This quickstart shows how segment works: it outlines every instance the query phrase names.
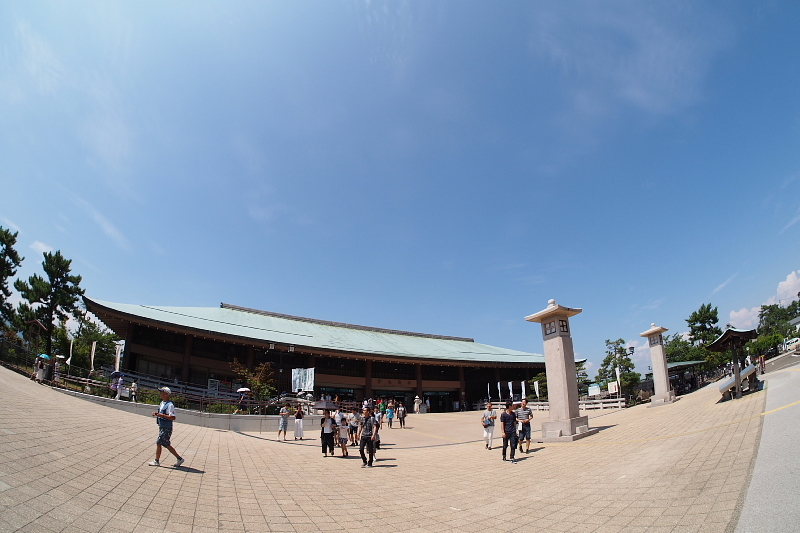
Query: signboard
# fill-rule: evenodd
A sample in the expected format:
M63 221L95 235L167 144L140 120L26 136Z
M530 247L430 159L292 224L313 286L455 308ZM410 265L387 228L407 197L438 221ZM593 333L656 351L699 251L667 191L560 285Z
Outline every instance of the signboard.
M618 385L616 381L613 381L608 383L608 389L610 394L616 394L618 391Z
M296 368L292 369L292 392L304 391L313 392L314 390L315 374L315 369L313 368Z
M591 396L598 396L601 394L601 390L599 385L597 384L592 384L594 385L589 385L588 391L588 395Z

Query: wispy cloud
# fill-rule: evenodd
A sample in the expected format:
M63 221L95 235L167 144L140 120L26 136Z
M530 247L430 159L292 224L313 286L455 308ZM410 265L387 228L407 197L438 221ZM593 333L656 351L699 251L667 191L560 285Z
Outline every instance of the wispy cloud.
M739 273L737 272L731 276L725 281L721 284L719 285L712 291L712 295L715 294L727 286L733 279L737 277Z
M53 248L50 246L40 241L34 241L30 246L30 248L40 253L53 252Z
M798 210L798 214L793 218L783 227L779 233L780 234L782 234L787 230L797 223L800 222L800 210Z
M111 238L118 247L126 251L130 251L132 247L129 241L121 231L113 224L91 204L87 201L77 196L74 196L76 203L83 208L92 219L102 230L107 236Z
M2 222L2 225L8 229L12 230L14 232L18 233L22 233L20 227L9 219L5 217L0 217L0 222Z

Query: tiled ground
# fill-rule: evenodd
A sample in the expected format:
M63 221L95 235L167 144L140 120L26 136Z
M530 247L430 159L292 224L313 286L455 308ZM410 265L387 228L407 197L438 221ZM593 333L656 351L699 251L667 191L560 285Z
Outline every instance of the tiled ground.
M379 453L375 469L362 469L356 452L349 458L323 458L317 440L278 442L273 434L242 434L177 424L172 441L188 461L182 469L150 467L157 429L153 419L106 408L55 392L0 367L0 531L85 532L337 531L416 532L463 531L679 532L684 531L722 532L733 526L758 441L765 395L763 391L733 402L717 403L719 396L714 387L696 392L669 406L590 413L592 426L605 428L598 434L571 444L538 445L517 464L502 463L499 450L484 450L478 413L410 415L407 429L383 429L384 450ZM316 436L318 430L307 430L307 436ZM537 423L547 415L538 413Z

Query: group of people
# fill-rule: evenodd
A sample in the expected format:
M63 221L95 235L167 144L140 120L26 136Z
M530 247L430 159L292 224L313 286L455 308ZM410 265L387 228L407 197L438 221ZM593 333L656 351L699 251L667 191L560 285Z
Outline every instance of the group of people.
M380 432L384 418L388 420L389 428L394 417L394 406L390 407L386 406L383 413L378 406L372 407L365 405L359 415L357 408L348 413L338 409L332 414L330 410L325 411L321 421L321 431L322 451L324 457L335 455L334 451L336 447L340 448L342 457L349 457L348 446L359 446L359 452L363 463L362 467L373 467L375 452L380 449ZM388 418L388 413L391 408L392 418Z
M376 401L370 398L363 401L362 406L362 410L368 408L372 411L374 411L380 415L378 419L382 428L382 425L385 420L389 428L392 429L394 420L397 419L401 429L405 427L405 421L407 414L407 410L402 402L397 402L393 399L388 399L378 398Z
M515 454L517 447L523 453L523 442L526 442L525 454L530 452L531 430L531 422L533 418L533 412L528 406L527 399L523 399L520 407L514 410L514 404L510 401L506 402L504 411L500 416L500 423L503 439L502 460L507 462L507 451L510 445L510 463L516 463ZM482 415L481 421L484 431L485 448L491 451L493 442L494 430L498 416L494 410L491 403L487 403L486 408Z

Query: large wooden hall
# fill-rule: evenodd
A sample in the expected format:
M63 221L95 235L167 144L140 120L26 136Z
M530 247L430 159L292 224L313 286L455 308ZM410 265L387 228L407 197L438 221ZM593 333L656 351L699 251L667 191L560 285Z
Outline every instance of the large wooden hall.
M314 392L316 396L327 394L353 400L375 397L393 397L411 406L416 395L429 401L433 412L452 411L456 403L468 405L487 397L487 385L491 384L492 396L496 398L497 381L502 383L503 395L507 394L507 382L514 382L515 389L526 380L545 370L544 356L477 343L473 339L393 330L312 319L246 308L223 303L218 307L168 307L113 303L84 297L85 307L125 341L123 368L129 370L205 387L212 380L231 383L236 379L230 365L234 358L251 368L263 362L273 363L280 390L290 392L292 368L315 368Z

